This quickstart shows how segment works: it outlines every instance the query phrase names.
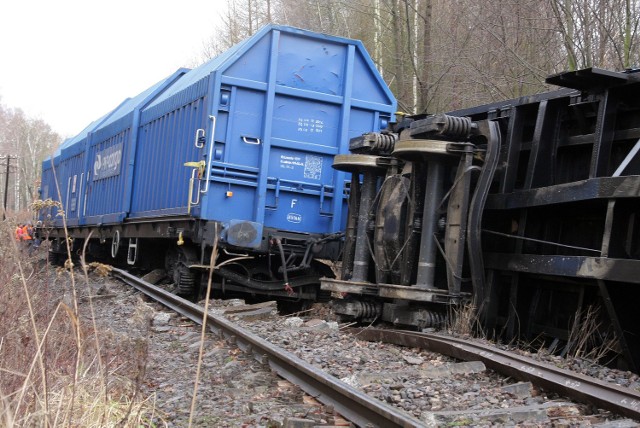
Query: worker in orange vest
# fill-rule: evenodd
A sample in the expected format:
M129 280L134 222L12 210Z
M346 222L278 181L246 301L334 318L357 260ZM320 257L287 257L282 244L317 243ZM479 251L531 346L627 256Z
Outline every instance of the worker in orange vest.
M15 239L18 241L22 241L23 228L23 224L19 224L16 229L15 232Z
M24 224L22 228L22 240L25 241L31 241L32 239L31 235L32 233L32 229L28 224Z

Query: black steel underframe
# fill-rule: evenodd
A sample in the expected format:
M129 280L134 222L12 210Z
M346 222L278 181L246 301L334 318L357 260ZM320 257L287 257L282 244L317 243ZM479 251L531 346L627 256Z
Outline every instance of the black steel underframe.
M556 283L561 291L561 281L598 289L629 367L636 370L640 367L640 329L637 322L629 323L624 300L639 301L640 288L627 286L624 297L609 293L624 284L640 284L640 261L636 249L640 243L635 231L639 216L634 207L640 192L640 79L635 75L589 69L552 77L550 83L563 83L580 91L563 90L451 113L468 116L477 121L492 119L500 123L505 136L494 183L485 206L484 219L501 219L482 223L487 230L482 251L486 272L480 279L475 273L473 281L486 282L489 288L484 295L486 305L490 308L489 325L494 326L497 322L495 301L500 281L510 291L507 334L512 337L517 334L517 306L523 277L537 276ZM578 224L562 223L552 215L581 216Z
M214 228L221 223L214 221L202 220L187 216L165 217L126 220L122 223L116 224L68 226L66 232L62 226L50 227L40 227L38 232L41 237L51 239L64 239L66 235L74 239L96 239L102 242L113 239L115 232L118 231L121 239L136 238L173 240L177 241L181 238L189 241L204 248L212 245L214 238ZM310 234L289 232L269 228L265 228L263 232L265 238L260 248L248 250L266 253L269 251L269 243L267 237L272 236L282 237L286 250L292 251L305 252L307 242L318 242L323 240L324 236L320 234ZM320 253L314 255L317 257L331 259L335 257L339 250L335 240L325 243ZM287 240L294 245L287 247ZM239 252L247 249L239 248Z

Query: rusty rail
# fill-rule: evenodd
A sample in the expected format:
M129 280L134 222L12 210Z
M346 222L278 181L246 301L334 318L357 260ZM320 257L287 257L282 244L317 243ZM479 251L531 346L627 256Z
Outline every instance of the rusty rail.
M640 420L640 392L556 367L552 365L496 348L490 345L440 335L397 330L367 329L352 328L347 331L366 341L377 341L405 346L425 349L465 361L475 360L482 361L488 368L523 381L528 381L547 390L561 394L577 401L589 403L621 415Z
M210 330L233 343L247 353L252 353L256 360L271 367L278 375L293 383L322 403L330 405L344 417L359 426L365 427L413 427L424 426L422 422L405 413L367 395L359 391L321 370L316 368L290 353L245 330L223 318L208 313L206 322ZM204 313L203 308L140 279L120 269L113 268L112 275L139 290L151 298L197 323L202 324Z

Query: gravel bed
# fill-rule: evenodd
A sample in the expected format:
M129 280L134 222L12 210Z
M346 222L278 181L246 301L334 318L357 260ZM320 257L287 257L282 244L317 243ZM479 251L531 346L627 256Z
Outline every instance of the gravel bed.
M505 425L532 426L638 426L635 422L622 419L606 411L579 404L535 388L529 383L519 383L485 368L481 362L458 362L448 357L422 350L364 341L340 331L337 323L320 319L326 317L326 309L321 309L319 313L308 313L306 317L272 317L268 319L245 321L240 317L229 318L264 338L288 350L302 359L374 397L406 411L430 426L501 426ZM638 375L599 367L579 361L566 363L569 367L590 368L581 372L598 374L599 378L614 381L621 385L634 387L638 380ZM557 363L560 358L546 355L545 359ZM514 413L504 409L520 409Z
M561 368L569 370L607 382L621 386L626 387L640 391L640 376L629 371L624 371L607 368L588 360L580 358L564 358L546 353L529 353L522 350L522 354L529 356L538 360L547 362Z
M247 316L241 312L226 317L319 368L376 398L403 410L424 422L425 426L581 426L622 427L639 425L601 410L546 393L527 383L520 383L487 370L481 362L459 362L445 356L421 350L368 342L340 331L340 326L331 318L326 306L318 305L312 311L296 316L280 316L274 311L258 311L258 316ZM186 427L189 416L201 338L200 327L145 299L142 295L118 281L91 276L97 325L110 346L127 350L133 355L130 371L142 372L140 394L156 404L158 426ZM204 342L204 355L193 425L204 427L278 427L343 425L340 417L301 391L231 345L207 333ZM636 375L606 369L578 361L567 363L600 378L633 387L639 382ZM227 307L245 304L240 300L212 300L210 310L220 316ZM87 298L83 297L80 305L85 318L89 317Z
M96 322L104 346L126 352L132 357L128 367L119 370L135 377L137 371L143 375L139 395L154 403L157 414L155 426L184 427L188 424L201 339L201 327L190 321L179 317L164 307L150 302L141 294L116 280L92 276L90 289L95 295L93 300ZM340 420L333 412L302 392L298 387L280 378L265 365L260 364L233 346L207 332L204 342L204 353L193 423L197 427L292 427L305 421L313 426L333 424ZM90 321L89 299L85 295L80 298L81 318Z

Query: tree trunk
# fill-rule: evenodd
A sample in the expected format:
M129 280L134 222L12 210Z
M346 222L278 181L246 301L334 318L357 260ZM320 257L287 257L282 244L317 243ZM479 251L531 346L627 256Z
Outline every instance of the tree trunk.
M632 17L631 0L625 0L625 22L624 26L623 61L623 67L627 68L631 66L631 45L633 33L632 24Z
M574 40L575 36L574 29L574 22L572 0L565 0L565 7L564 11L567 28L566 43L568 50L569 71L575 71L577 68L577 56L574 47Z
M394 71L395 93L399 104L399 108L408 111L411 104L406 86L406 80L405 59L403 53L404 49L403 37L402 0L392 0L391 18L393 33L394 65L393 67Z
M427 113L429 102L429 84L432 55L431 20L432 22L432 0L422 0L419 16L422 16L422 56L419 57L418 66L420 73L418 77L418 94L417 113Z

